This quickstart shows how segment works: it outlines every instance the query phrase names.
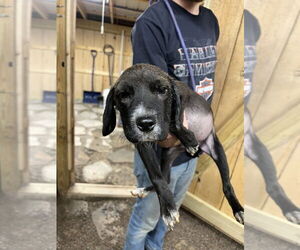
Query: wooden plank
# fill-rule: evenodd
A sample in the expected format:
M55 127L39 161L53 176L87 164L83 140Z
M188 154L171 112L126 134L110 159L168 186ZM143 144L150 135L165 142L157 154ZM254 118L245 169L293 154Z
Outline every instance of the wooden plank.
M67 196L71 198L89 198L93 197L100 198L133 198L133 197L129 191L133 190L137 188L134 186L109 185L96 184L82 183L76 183L72 186L71 186L68 192Z
M28 63L29 57L29 51L31 15L31 1L16 1L16 23L14 33L15 31L15 63L16 97L17 105L16 109L17 117L17 123L18 151L17 149L18 155L17 159L18 168L23 172L23 176L27 178L29 176L26 172L28 167L28 126L27 103L28 96L27 98L28 71L29 67Z
M98 31L99 33L101 24L102 23L98 22L89 20L77 19L76 22L76 27L79 28L87 30L91 30ZM108 31L108 30L112 33L116 34L120 34L121 31L124 30L126 36L130 36L131 32L131 28L130 27L112 24L105 23L105 30Z
M75 35L73 29L75 18L73 18L75 11L74 2L70 0L57 0L57 77L57 183L58 193L62 195L66 194L68 189L72 183L73 179L71 175L74 161L73 152L74 143L73 142L74 128L73 109L72 105L73 99L72 87L74 78L73 70L74 66L74 57L73 52L74 44L71 39Z
M34 0L33 1L32 5L34 10L35 11L39 14L41 18L46 19L48 19L48 13L39 5L38 1Z
M213 110L216 111L219 105L219 102L227 75L230 63L236 43L238 33L241 25L244 7L242 1L236 0L231 0L225 2L221 0L214 0L209 3L209 7L213 10L218 19L220 28L220 37L218 42L217 51L218 60L215 77L215 91L212 106Z
M183 202L183 207L202 220L203 220L215 228L234 240L242 245L244 242L244 227L233 219L221 212L220 211L194 195L188 192Z
M252 226L261 231L269 234L277 238L290 242L294 244L300 245L300 229L299 225L297 225L264 212L249 206L245 206L245 224Z
M56 21L54 20L48 20L36 18L32 18L32 26L33 28L48 29L52 30L55 29L56 25Z
M254 121L255 129L259 130L265 126L269 123L285 114L286 111L291 109L295 104L299 103L300 88L298 87L299 81L299 76L296 71L300 69L300 62L298 56L295 56L300 54L300 49L298 45L299 41L300 31L300 15L298 15L298 18L287 42L286 46L283 51L280 57L272 75L270 79L267 90L265 92L259 108L257 110L256 117ZM258 72L261 70L257 67L256 71Z
M113 10L114 6L113 0L110 0L109 3L109 12L110 16L111 24L114 24L114 8Z
M267 147L270 150L274 148L278 145L282 144L288 141L294 137L294 136L299 134L300 128L300 103L294 105L289 109L282 114L278 115L274 120L269 122L262 128L257 132L258 136Z
M254 0L252 1L247 1L247 7L256 17L259 20L261 28L261 37L257 45L257 61L256 70L253 79L253 91L248 106L255 120L256 113L259 108L268 88L269 83L272 76L275 71L278 62L289 39L290 35L299 13L299 1L295 0L281 1L274 0L266 1L262 4L261 0ZM277 27L281 27L282 32L278 32ZM293 9L289 7L293 5Z
M83 18L84 19L86 20L87 18L87 14L86 10L81 1L77 0L77 8L79 12Z
M244 79L242 73L244 69L244 56L243 58L244 50L244 22L242 22L239 28L237 39L228 69L224 83L221 96L219 97L218 106L214 113L215 119L215 125L217 130L228 120L234 116L236 111L239 107L243 105L244 101L243 97L244 95Z
M29 183L28 185L21 187L18 191L18 197L21 198L39 199L43 199L56 198L56 183Z
M14 192L18 189L22 182L21 173L18 168L18 153L17 118L16 109L17 111L16 94L17 89L16 82L16 70L15 66L16 58L16 53L14 45L15 39L15 25L16 7L15 3L8 0L3 1L4 8L0 8L0 12L2 16L0 24L0 68L1 66L0 75L0 112L1 116L0 127L0 171L1 185L0 190L6 193Z

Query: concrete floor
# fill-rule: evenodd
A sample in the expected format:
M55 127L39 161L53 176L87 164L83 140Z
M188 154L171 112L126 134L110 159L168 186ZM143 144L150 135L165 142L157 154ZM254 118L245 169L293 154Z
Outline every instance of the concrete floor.
M56 250L56 203L55 199L49 200L27 200L3 197L0 192L0 250Z
M127 225L132 207L134 203L134 199L106 200L95 201L72 200L66 201L44 200L30 200L10 199L0 196L0 250L53 250L57 249L64 250L115 250L122 249ZM169 250L191 250L206 249L210 250L243 249L243 247L222 234L204 222L185 211L181 209L181 222L177 224L173 232L168 233L166 237L164 249ZM296 246L246 226L245 229L245 249L254 250L299 250L300 246Z
M245 249L254 250L300 250L300 245L298 246L295 245L277 238L275 238L267 234L260 231L255 230L253 227L245 226Z
M97 201L86 201L78 200L60 201L58 207L58 218L57 223L58 233L58 238L57 249L66 250L86 249L105 250L115 250L122 249L124 243L125 233L132 207L134 203L134 199L126 199L114 200L109 199ZM202 221L185 211L180 210L181 218L180 223L176 225L174 231L168 233L166 237L164 249L169 250L187 250L210 249L243 249L243 247Z

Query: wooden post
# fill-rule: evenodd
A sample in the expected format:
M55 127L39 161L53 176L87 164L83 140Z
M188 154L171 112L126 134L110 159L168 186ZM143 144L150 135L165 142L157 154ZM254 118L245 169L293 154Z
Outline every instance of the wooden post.
M16 72L16 79L17 119L18 148L18 168L22 171L23 175L23 182L29 182L28 161L28 118L27 109L29 72L29 46L30 40L31 18L32 9L31 0L26 1L18 0L16 3L16 17L15 34L16 66L15 64Z
M17 112L16 114L17 106L16 68L15 43L15 33L16 23L15 19L16 15L16 6L14 1L2 0L0 5L5 6L0 9L1 16L0 17L1 21L0 38L0 90L0 115L1 119L0 124L0 166L1 190L6 193L15 191L21 186L21 175L18 166L18 143Z
M65 195L72 183L73 182L72 171L74 164L74 145L73 141L74 131L73 100L74 72L74 58L75 18L76 10L75 1L69 0L57 0L57 190L60 195Z

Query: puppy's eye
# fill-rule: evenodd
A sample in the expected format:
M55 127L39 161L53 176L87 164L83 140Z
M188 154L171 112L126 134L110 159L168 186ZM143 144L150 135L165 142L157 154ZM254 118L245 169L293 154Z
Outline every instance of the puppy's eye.
M161 94L166 94L168 91L167 87L162 87L158 89L158 93Z
M167 93L168 92L168 88L167 87L159 86L155 86L153 89L153 91L154 93L163 95Z
M119 93L118 96L120 99L125 99L130 97L130 93L127 91L123 91Z

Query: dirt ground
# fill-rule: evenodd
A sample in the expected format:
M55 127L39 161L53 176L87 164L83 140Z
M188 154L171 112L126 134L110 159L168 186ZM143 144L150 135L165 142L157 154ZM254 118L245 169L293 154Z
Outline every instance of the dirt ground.
M58 219L57 224L58 232L58 238L57 249L66 250L86 249L95 250L117 250L122 249L125 237L126 229L133 204L135 199L126 199L114 200L108 199L99 201L83 201L79 200L75 201L60 201L58 208ZM187 250L210 249L243 249L243 247L202 221L185 211L180 210L181 218L180 223L176 225L174 231L168 233L166 237L164 249L169 250Z

